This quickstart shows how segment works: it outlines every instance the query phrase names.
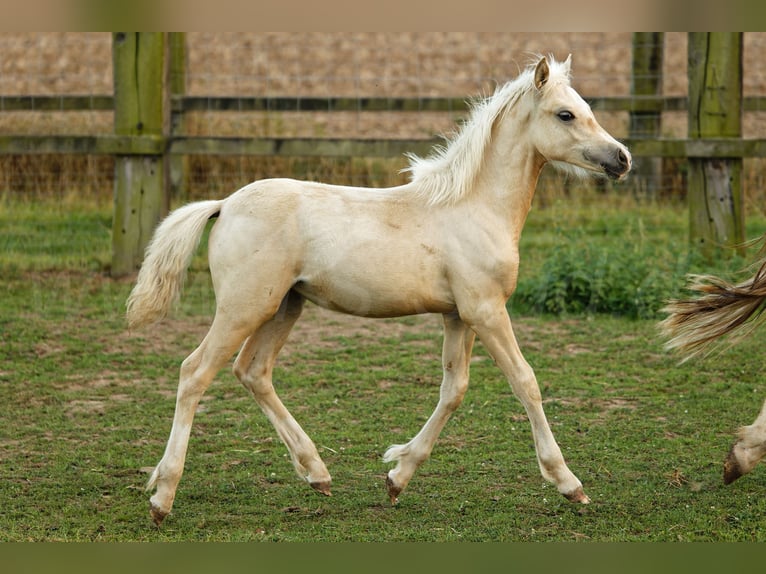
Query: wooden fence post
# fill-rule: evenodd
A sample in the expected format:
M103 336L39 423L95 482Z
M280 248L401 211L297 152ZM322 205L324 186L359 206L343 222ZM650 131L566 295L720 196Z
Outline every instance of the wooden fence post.
M113 35L114 111L114 135L129 136L155 136L161 138L166 135L168 127L166 33L139 33L117 32ZM114 210L112 236L112 259L111 274L116 277L132 273L142 261L144 250L158 221L168 211L168 199L165 191L167 163L163 155L132 155L115 156Z
M172 101L182 98L186 93L187 48L185 32L173 32L168 34L169 52L169 88L171 100L170 115L170 135L185 135L185 119L182 107L176 108ZM172 198L184 200L188 199L189 175L189 160L187 155L172 154L168 156L169 166L169 193Z
M664 48L664 32L636 32L632 38L632 61L631 96L660 96L662 92L662 71ZM632 176L636 183L637 191L652 195L656 193L661 183L662 167L662 157L635 157L633 163ZM632 139L658 139L661 131L661 111L630 111L629 116L629 134Z
M740 138L742 114L742 33L688 33L688 66L689 88L688 129L690 139L709 138ZM722 247L739 246L744 240L744 214L742 196L742 158L689 158L688 195L690 218L690 240L692 247L697 249L708 259Z

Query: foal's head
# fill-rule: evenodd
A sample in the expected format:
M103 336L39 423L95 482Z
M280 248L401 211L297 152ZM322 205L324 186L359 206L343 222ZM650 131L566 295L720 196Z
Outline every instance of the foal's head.
M545 58L541 58L534 69L534 88L532 96L535 102L529 127L529 136L538 153L550 162L561 162L616 179L622 179L631 168L631 156L626 147L618 142L598 124L590 107L569 84L570 57L563 63L550 62ZM555 66L555 73L552 73L551 66Z

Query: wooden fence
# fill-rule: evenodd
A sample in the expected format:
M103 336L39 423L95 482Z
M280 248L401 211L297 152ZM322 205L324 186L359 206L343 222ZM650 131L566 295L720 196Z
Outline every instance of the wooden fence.
M378 111L425 112L466 110L466 102L460 98L391 98L191 97L185 95L185 33L117 33L113 34L114 96L0 96L0 111L59 110L115 110L114 134L91 136L25 135L0 135L0 154L108 154L116 157L112 273L117 276L132 272L141 261L143 250L156 223L167 209L169 187L183 178L181 157L196 154L273 156L390 157L409 152L424 154L438 141L434 139L376 139L209 137L179 135L183 114L193 111L275 111L374 112ZM640 126L625 141L635 158L723 158L741 162L743 157L766 157L766 139L747 139L709 128L688 138L646 137L646 124L663 112L690 110L689 97L664 97L658 94L655 86L632 82L632 94L619 97L585 97L595 111L623 111L631 114L631 127ZM737 101L729 108L712 112L727 115L766 109L766 97L741 97L741 86ZM646 38L637 33L634 37L634 74L646 76L641 67L656 59L658 55L639 50ZM705 34L690 43L690 51L714 34ZM722 88L703 86L705 78L699 77L698 93ZM742 33L728 39L741 47ZM698 80L690 70L690 83Z

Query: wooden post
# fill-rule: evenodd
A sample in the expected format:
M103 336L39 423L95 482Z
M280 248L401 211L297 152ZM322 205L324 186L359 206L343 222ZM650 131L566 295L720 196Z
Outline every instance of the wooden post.
M639 98L643 96L658 96L662 94L662 71L664 48L664 32L639 32L632 35L632 62L631 95ZM633 161L632 177L636 183L637 191L653 196L657 191L661 182L662 166L662 157L635 157ZM661 111L631 111L629 115L629 133L631 138L640 139L658 139L661 134Z
M169 50L169 86L171 101L170 135L185 135L185 121L183 109L174 109L173 99L183 97L186 92L186 75L187 63L186 32L174 32L168 34ZM168 156L169 166L169 193L172 198L187 200L189 183L188 155L172 154Z
M136 33L118 32L113 34L114 112L114 133L123 136L153 136L162 137L167 134L168 116L166 81L167 76L166 33ZM122 276L133 272L143 259L144 250L158 221L168 211L168 201L165 189L167 163L162 155L121 155L115 157L114 211L112 235L112 276Z
M743 33L689 33L688 42L689 109L688 114L689 139L741 137L742 65ZM740 246L744 240L744 218L741 180L742 158L689 158L688 196L690 215L690 240L692 247L697 249L708 259L722 247Z

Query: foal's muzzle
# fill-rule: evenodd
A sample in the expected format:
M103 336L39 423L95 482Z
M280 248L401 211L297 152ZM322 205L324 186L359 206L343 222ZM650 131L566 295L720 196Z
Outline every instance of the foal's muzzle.
M626 148L614 146L604 149L585 153L586 160L601 167L603 171L609 178L617 180L622 178L630 171L632 161L630 153Z

